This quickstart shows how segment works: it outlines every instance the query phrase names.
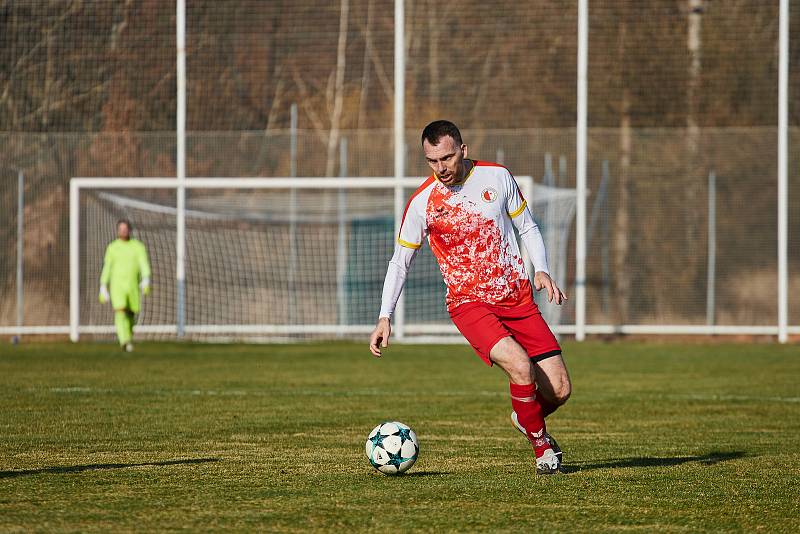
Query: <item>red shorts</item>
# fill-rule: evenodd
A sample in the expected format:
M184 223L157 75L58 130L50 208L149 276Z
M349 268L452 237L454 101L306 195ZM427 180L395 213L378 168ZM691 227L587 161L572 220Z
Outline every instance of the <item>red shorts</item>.
M515 307L496 306L474 302L461 304L450 312L453 323L472 346L480 358L489 366L493 365L489 355L491 350L497 342L506 337L511 336L524 348L531 359L538 361L561 354L561 349L555 337L542 317L537 305L533 302Z

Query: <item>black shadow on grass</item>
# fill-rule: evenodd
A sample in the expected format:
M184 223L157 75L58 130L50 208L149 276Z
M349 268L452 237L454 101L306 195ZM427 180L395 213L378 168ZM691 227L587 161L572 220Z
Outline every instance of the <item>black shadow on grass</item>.
M728 461L744 457L745 453L742 451L731 451L727 452L711 452L704 455L696 456L666 457L633 457L594 463L577 463L573 465L568 465L563 468L566 473L597 469L623 468L636 467L661 467L674 466L688 463L695 462L705 465L714 465L721 462Z
M144 467L153 466L157 467L164 466L208 463L221 461L219 458L200 458L196 459L170 460L153 462L133 463L118 463L92 464L69 466L60 466L36 469L22 470L0 471L0 479L11 478L41 474L57 474L76 473L86 471L130 468L135 467Z
M420 477L437 476L441 476L448 475L451 473L444 471L414 471L416 472L405 473L401 475L404 477Z

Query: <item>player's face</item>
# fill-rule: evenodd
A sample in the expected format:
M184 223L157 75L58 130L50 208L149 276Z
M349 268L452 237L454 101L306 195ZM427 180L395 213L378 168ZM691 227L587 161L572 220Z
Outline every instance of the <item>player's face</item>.
M437 145L431 145L426 139L423 143L423 149L426 160L428 164L442 183L449 186L461 183L466 178L466 170L465 159L467 156L467 146L464 144L458 146L455 141L451 136L443 136Z
M130 236L130 229L128 225L124 223L120 223L117 227L117 238L124 240L128 240Z

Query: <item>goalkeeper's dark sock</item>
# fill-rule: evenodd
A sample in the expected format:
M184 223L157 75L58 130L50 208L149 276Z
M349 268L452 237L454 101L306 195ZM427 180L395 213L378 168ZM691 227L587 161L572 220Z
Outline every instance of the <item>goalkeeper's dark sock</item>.
M519 423L525 430L526 436L533 447L537 458L541 456L550 446L545 436L546 428L541 406L537 398L534 384L521 385L510 383L511 400L513 408L517 415L517 419Z

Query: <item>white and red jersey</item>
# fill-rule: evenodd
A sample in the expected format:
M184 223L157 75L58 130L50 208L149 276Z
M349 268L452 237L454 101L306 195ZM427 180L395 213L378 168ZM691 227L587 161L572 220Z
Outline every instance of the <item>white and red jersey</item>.
M449 311L466 302L478 302L503 306L513 306L530 303L532 299L531 286L514 232L514 225L518 229L538 271L547 271L546 257L540 235L517 184L510 172L499 164L470 160L471 168L464 182L456 186L447 187L434 176L429 177L414 193L407 204L398 238L399 247L414 250L419 249L426 237L438 262L447 290L446 303ZM385 291L381 314L393 312L392 296ZM396 250L392 263L409 267L411 262L396 261L402 252ZM530 229L535 231L525 240Z

